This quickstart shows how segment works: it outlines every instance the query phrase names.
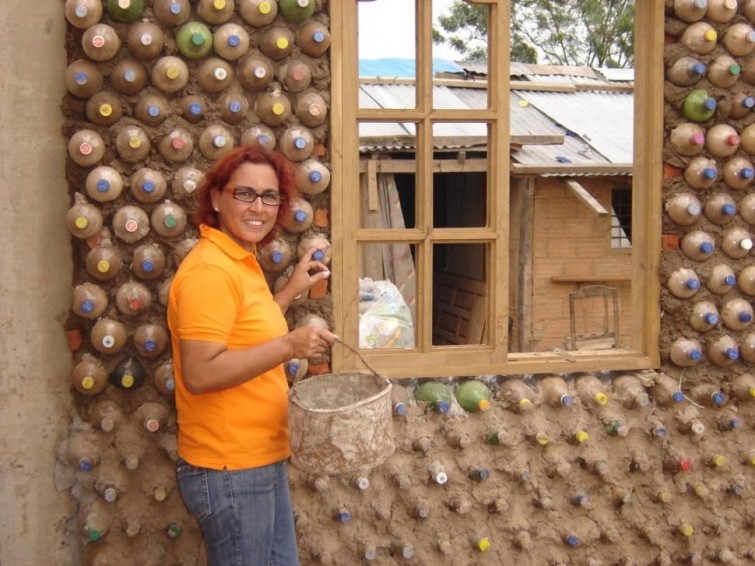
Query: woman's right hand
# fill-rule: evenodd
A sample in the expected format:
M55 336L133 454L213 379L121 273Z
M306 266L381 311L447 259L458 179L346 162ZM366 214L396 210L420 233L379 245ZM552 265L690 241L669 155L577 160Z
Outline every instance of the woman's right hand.
M312 326L302 326L290 332L287 336L292 348L292 358L304 358L309 359L321 357L335 342L339 337L328 330Z

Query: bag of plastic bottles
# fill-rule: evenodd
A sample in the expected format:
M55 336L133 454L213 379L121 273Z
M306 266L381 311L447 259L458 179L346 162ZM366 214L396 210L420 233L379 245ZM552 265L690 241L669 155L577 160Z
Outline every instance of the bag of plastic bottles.
M369 278L364 278L359 280L360 303L359 348L414 348L414 337L413 324L411 312L399 289L392 282L384 280L375 281Z

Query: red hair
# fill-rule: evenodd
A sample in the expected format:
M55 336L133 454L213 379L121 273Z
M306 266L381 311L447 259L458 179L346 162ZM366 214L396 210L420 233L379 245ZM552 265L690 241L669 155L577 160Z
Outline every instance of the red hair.
M203 182L197 194L197 207L192 219L195 225L204 224L218 229L220 225L218 214L213 208L211 195L213 191L222 191L236 170L244 163L263 164L271 166L275 172L278 180L280 193L284 197L278 211L274 228L259 242L264 244L272 240L276 235L280 228L281 219L287 215L290 209L290 199L295 198L297 194L295 183L295 172L292 163L283 155L275 151L269 151L258 145L243 145L225 154L217 161L213 165L205 175Z

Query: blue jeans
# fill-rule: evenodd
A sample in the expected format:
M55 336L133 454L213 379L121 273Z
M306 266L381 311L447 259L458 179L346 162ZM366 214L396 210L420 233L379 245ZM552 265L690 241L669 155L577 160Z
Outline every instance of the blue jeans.
M176 470L179 489L188 511L199 521L205 541L210 566L299 566L296 536L285 461L261 467L234 471L218 470L196 467L179 458L176 464Z

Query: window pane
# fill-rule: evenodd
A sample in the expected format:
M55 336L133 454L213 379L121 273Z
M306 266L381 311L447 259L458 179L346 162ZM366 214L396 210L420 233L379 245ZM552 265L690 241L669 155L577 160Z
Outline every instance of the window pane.
M415 323L416 315L416 248L406 243L391 243L389 244L369 244L361 245L359 259L361 265L359 280L359 347L367 349L380 348L414 348L416 341Z
M433 246L433 310L432 341L433 345L461 345L486 343L487 311L487 244L440 244Z
M361 219L360 224L362 228L379 229L399 229L415 227L416 188L416 164L414 151L416 147L415 124L393 123L370 123L364 122L359 124L360 134L360 155L365 157L360 159L360 182L359 191Z

